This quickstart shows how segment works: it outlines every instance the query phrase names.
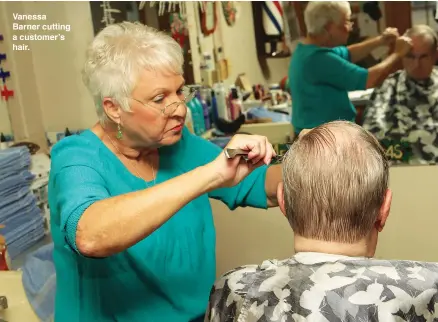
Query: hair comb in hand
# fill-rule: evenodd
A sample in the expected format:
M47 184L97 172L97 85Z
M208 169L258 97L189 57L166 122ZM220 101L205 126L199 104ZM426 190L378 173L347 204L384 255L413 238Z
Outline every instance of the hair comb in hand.
M225 148L224 151L225 156L229 159L236 158L234 157L240 156L246 161L248 161L248 155L250 151L243 150L241 149ZM284 156L285 155L277 155L271 158L271 164L278 163L280 163L282 160Z

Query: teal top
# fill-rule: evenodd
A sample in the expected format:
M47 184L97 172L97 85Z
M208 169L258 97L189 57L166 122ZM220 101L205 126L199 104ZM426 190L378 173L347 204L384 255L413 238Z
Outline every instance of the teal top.
M332 48L328 48L299 43L294 51L289 68L289 84L293 103L292 114L292 123L297 134L303 129L309 129L334 120L346 120L355 122L356 110L348 96L348 91L365 90L369 71L351 62L348 48L344 46Z
M130 173L122 163L101 141L92 131L86 130L81 134L64 138L52 148L52 163L49 184L49 199L52 234L55 247L53 256L57 275L57 285L55 309L55 321L64 322L102 321L135 322L153 321L166 322L187 322L203 318L208 303L209 293L215 280L216 272L215 249L215 231L209 197L221 200L231 209L241 206L267 208L267 198L265 188L266 165L255 170L236 187L218 189L191 201L151 235L123 252L106 258L86 258L78 252L75 241L77 224L84 211L96 201L146 188L154 182L146 182ZM159 168L156 178L156 185L214 160L222 150L212 143L194 135L184 128L182 138L176 145L159 148Z

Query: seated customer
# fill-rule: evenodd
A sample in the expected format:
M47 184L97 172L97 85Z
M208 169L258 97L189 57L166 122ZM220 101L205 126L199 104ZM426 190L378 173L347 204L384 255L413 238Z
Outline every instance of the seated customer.
M407 31L406 35L412 39L412 50L403 60L403 69L393 74L385 80L383 84L375 90L371 97L373 104L365 111L363 126L381 141L385 140L394 147L399 143L401 151L389 151L389 158L409 161L403 158L402 153L411 153L409 164L428 164L438 162L438 70L435 66L437 54L437 33L427 25L418 25Z
M278 190L278 198L281 209L293 228L296 254L289 259L264 261L260 266L253 265L241 267L227 273L216 282L210 296L209 310L206 316L209 321L367 321L431 321L438 316L438 265L432 263L380 260L373 259L379 234L383 230L390 211L391 193L388 189L388 166L383 151L375 138L358 125L346 122L338 121L322 125L309 131L302 132L283 160L283 181Z

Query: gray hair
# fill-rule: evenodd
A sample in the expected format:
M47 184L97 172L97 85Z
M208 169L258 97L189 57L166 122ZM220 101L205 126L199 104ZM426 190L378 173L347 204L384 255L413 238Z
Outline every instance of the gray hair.
M430 44L432 49L432 50L436 50L438 45L438 37L436 31L429 26L428 25L420 24L421 25L416 25L406 31L405 36L409 37L410 38L414 37L418 37L424 40Z
M138 80L140 73L144 70L165 72L175 74L183 74L183 65L184 61L182 49L176 41L165 33L139 23L125 22L117 24L110 25L100 31L87 50L86 60L83 72L83 80L93 97L99 119L103 123L107 118L102 105L104 97L110 97L115 99L124 111L130 111L129 98Z
M377 218L385 197L385 193L388 188L388 164L384 151L374 136L363 128L353 123L342 121L336 121L321 125L298 137L287 153L283 161L284 198L285 202L286 215L295 233L306 238L336 242L353 243L363 238L369 233Z
M304 16L305 22L308 34L313 35L320 35L325 32L325 28L330 22L338 23L340 22L344 14L350 14L351 10L350 5L348 1L310 1L305 9Z

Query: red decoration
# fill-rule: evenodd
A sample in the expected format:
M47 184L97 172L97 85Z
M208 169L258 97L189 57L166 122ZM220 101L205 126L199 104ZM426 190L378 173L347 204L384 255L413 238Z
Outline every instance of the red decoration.
M204 35L205 36L209 36L207 35L213 34L216 29L217 23L217 19L216 2L211 2L203 1L202 4L204 7L203 11L200 8L201 25L201 29ZM209 14L214 16L213 17L213 26L208 26L208 22L209 22L207 17Z
M14 95L14 91L12 90L8 90L7 86L5 84L3 88L1 91L1 96L4 97L5 100L8 101L9 97L13 97Z
M182 48L184 48L184 45L188 35L187 21L183 17L180 13L172 13L170 16L170 24L172 37L179 43Z
M5 271L9 270L8 265L7 255L6 242L5 237L0 234L0 271ZM4 228L4 225L0 225L0 229Z

